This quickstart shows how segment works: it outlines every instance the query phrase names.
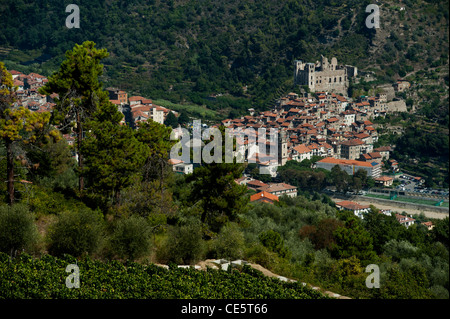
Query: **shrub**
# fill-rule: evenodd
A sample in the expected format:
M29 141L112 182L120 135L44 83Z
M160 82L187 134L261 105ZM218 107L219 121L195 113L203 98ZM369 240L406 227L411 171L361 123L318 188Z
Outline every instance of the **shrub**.
M157 254L158 259L162 262L173 262L179 264L189 264L194 263L202 258L204 251L204 243L202 239L202 230L199 224L194 223L175 227L170 230L167 237L162 246L158 251Z
M418 248L411 244L410 242L406 241L398 241L394 239L386 243L384 247L384 254L391 257L394 261L398 261L404 258L414 257L416 256L418 252Z
M241 259L243 256L244 240L244 236L235 223L230 223L223 227L219 234L216 238L212 240L211 244L212 248L210 254L215 258L228 258L233 260L237 259Z
M48 236L49 245L48 249L50 253L56 256L60 256L64 254L69 254L73 256L78 257L84 254L92 254L98 249L101 242L103 230L103 222L102 215L89 209L85 209L78 212L66 212L61 214L55 224L50 226Z
M38 233L37 228L34 222L34 215L30 213L25 205L20 204L16 204L12 206L4 205L0 206L0 251L7 253L11 256L21 249L30 250L37 241L38 237Z
M435 285L430 288L430 289L434 296L439 299L449 299L449 292L447 289L440 285Z
M38 216L51 214L56 215L63 211L76 211L84 209L87 209L87 206L82 202L58 192L45 187L33 185L32 188L32 195L29 199L29 205L30 211L34 213Z
M281 257L283 258L290 259L291 255L291 252L285 247L283 238L281 236L278 232L271 230L264 232L259 235L259 238L262 244L270 250L276 253Z
M246 249L245 254L245 260L251 261L251 262L262 265L263 267L270 268L271 265L275 263L277 257L276 253L270 251L260 243L253 243L251 246Z
M143 256L148 253L151 247L151 229L146 219L142 217L134 215L128 218L120 219L116 224L109 242L112 250L118 257L128 259L134 260Z

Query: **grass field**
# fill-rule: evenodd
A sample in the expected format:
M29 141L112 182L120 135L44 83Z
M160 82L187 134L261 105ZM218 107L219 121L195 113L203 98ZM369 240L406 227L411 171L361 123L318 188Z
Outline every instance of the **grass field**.
M428 200L411 198L401 197L397 197L395 200L397 201L413 203L417 204L421 204L434 206L438 201L436 200ZM391 198L387 195L368 194L364 196L375 198L386 199L390 200L389 199ZM449 207L449 203L447 202L443 202L441 206L442 207Z

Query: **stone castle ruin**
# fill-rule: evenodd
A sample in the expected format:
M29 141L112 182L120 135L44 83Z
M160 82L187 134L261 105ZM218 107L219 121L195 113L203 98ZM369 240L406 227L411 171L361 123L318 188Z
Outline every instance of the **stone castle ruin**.
M305 63L301 60L297 60L294 62L295 66L294 75L294 84L302 86L307 86L311 92L327 92L347 95L347 92L349 84L349 78L356 77L357 75L357 67L346 65L339 65L336 58L334 56L329 63L327 58L321 55L321 62L317 61L316 63Z

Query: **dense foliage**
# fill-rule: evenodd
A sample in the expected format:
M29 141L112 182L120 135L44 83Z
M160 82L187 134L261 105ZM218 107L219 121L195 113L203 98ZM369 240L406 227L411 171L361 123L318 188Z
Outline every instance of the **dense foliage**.
M357 298L448 298L448 218L434 221L436 226L431 232L421 225L415 225L407 228L399 224L393 216L381 215L375 207L362 221L349 212L337 212L326 204L300 196L296 198L282 198L279 205L256 204L245 216L242 230L248 246L246 253L247 257L276 272L292 278L298 278L332 291ZM380 289L367 289L365 282L367 275L364 270L368 264L376 264L381 268Z
M68 255L60 258L44 255L39 260L25 254L11 261L5 253L0 253L0 298L6 298L10 299L21 298L45 299L49 298L66 299L80 298L99 299L167 299L171 298L184 299L198 298L205 299L316 299L325 298L321 293L304 286L300 282L290 283L284 283L274 278L265 277L262 273L247 266L239 270L222 271L209 268L206 272L193 269L184 269L175 267L167 269L154 265L144 265L131 262L121 263L117 261L102 262L88 258L78 260ZM80 272L80 289L68 289L65 284L68 274L65 270L68 265L76 262Z

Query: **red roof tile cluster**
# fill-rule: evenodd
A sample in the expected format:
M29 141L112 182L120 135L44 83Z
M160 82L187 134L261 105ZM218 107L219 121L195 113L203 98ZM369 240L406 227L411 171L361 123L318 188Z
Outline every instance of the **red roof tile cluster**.
M260 192L251 196L250 199L251 202L255 201L259 201L270 202L278 201L278 196L272 194L265 191L261 191L263 192Z

